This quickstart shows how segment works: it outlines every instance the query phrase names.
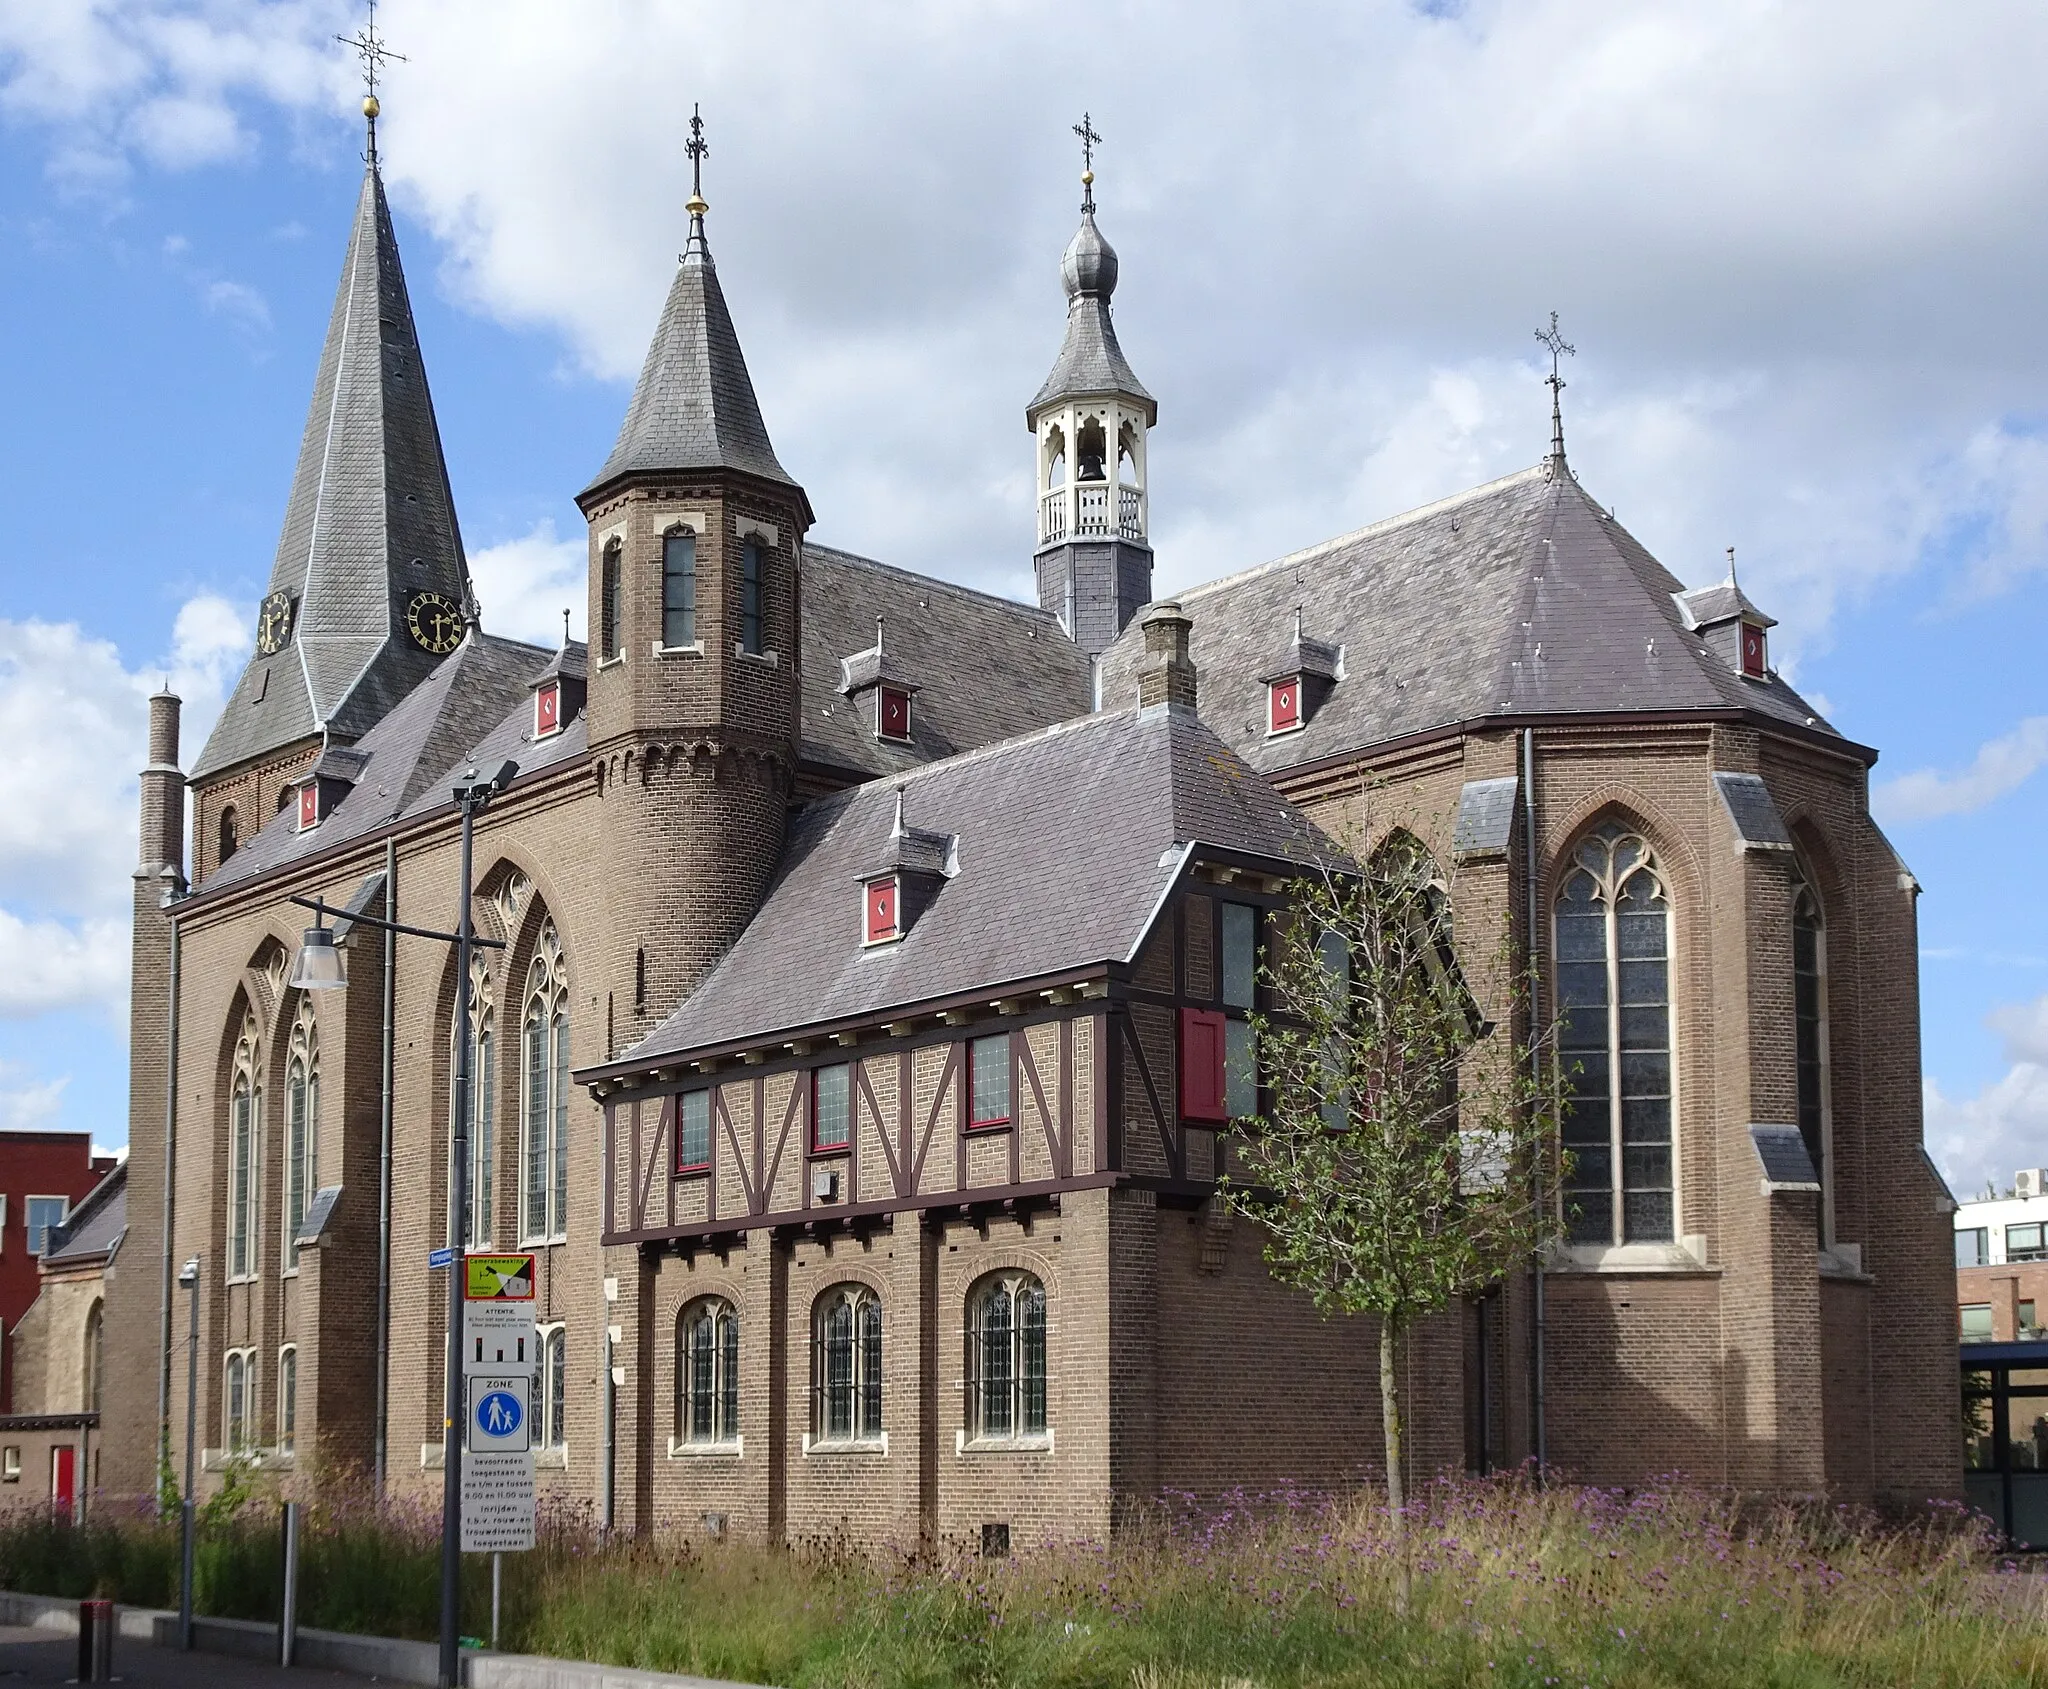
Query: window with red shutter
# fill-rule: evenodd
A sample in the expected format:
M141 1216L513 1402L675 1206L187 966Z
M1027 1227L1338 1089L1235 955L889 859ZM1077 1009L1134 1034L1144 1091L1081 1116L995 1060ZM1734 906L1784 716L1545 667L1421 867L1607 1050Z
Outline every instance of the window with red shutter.
M1749 678L1764 678L1766 671L1766 637L1764 628L1753 623L1744 622L1741 631L1741 655L1742 673Z
M1225 1017L1221 1012L1191 1008L1181 1009L1181 1115L1183 1119L1220 1122L1228 1119L1225 1083L1226 1049Z
M1301 694L1299 676L1271 682L1269 689L1269 731L1277 733L1294 729L1301 725L1300 704Z
M865 942L872 945L898 938L898 886L894 877L870 882L865 889Z
M553 733L559 726L560 688L555 683L539 688L536 694L536 708L535 729L536 737Z
M310 830L318 825L321 818L317 782L310 781L299 791L299 804L298 823L300 831Z
M886 686L879 689L878 710L878 733L880 737L907 742L911 738L910 727L911 698L907 692Z

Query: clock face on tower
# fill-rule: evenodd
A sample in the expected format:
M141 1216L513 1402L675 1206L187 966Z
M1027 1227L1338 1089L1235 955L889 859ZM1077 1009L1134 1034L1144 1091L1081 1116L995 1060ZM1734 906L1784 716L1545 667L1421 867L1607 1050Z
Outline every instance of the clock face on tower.
M292 629L294 608L290 595L282 590L267 595L260 605L256 642L257 654L266 656L275 654L288 642Z
M421 648L434 655L446 655L460 644L464 631L464 620L461 607L445 595L430 590L413 595L405 607L405 623L410 635Z

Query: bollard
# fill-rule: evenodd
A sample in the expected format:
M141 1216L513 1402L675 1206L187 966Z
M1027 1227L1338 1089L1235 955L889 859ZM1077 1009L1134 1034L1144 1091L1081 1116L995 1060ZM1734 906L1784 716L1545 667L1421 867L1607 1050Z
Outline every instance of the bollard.
M293 1666L296 1646L296 1614L299 1574L299 1528L301 1503L289 1501L283 1504L281 1524L283 1560L282 1595L279 1629L279 1664L284 1667Z
M103 1599L90 1599L79 1602L79 1625L78 1682L83 1683L107 1683L112 1679L112 1645L114 1629L114 1602Z

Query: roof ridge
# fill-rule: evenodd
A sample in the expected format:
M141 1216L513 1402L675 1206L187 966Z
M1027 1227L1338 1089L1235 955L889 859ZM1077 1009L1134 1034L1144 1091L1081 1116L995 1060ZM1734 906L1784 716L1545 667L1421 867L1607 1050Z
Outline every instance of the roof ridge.
M1233 585L1432 516L1524 482L1550 479L1547 465L1539 464L1330 538L1274 559L1177 591L1171 595L1185 604L1188 599Z
M982 601L1005 609L1019 612L1058 625L1058 618L1041 606L878 560L834 546L814 544L806 539L803 548L805 555L818 554Z
M885 774L877 775L834 793L811 806L811 813L823 813L835 806L844 806L872 787L904 785L934 773L950 771L1075 732L1140 714L1137 705L1118 710L1098 711L1067 718L1033 730Z

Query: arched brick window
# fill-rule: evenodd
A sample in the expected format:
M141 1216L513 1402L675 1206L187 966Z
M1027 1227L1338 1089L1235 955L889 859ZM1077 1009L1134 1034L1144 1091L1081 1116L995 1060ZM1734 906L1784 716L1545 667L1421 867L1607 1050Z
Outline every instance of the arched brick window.
M254 1016L245 1014L233 1061L229 1107L226 1248L228 1278L233 1279L255 1277L262 1097L258 1033Z
M736 1309L724 1298L705 1297L686 1305L678 1321L676 1439L681 1443L702 1446L736 1444L739 1438L739 1329Z
M1821 1247L1831 1243L1833 1204L1830 1101L1827 948L1824 912L1812 879L1800 870L1793 885L1793 943L1797 1105L1797 1122L1823 1191L1818 1218Z
M297 1269L299 1257L298 1234L318 1179L318 1131L320 1084L317 1028L310 999L301 994L289 1040L286 1079L286 1133L283 1202L284 1211L283 1264L287 1271Z
M996 1273L978 1282L970 1292L967 1310L967 1436L979 1442L1043 1437L1047 1429L1046 1297L1042 1282L1027 1273L1013 1271Z
M826 1444L877 1443L883 1434L883 1325L881 1305L874 1291L863 1285L843 1284L826 1291L816 1302L813 1318L813 1441Z
M481 956L473 958L471 972L471 1025L473 1036L468 1134L469 1170L463 1233L466 1244L487 1246L495 1240L495 1175L496 1063L493 979L488 965Z
M528 975L522 1027L523 1105L521 1113L521 1239L541 1242L566 1236L566 1190L568 1175L568 1125L571 1085L566 967L558 934L551 920L542 927Z

